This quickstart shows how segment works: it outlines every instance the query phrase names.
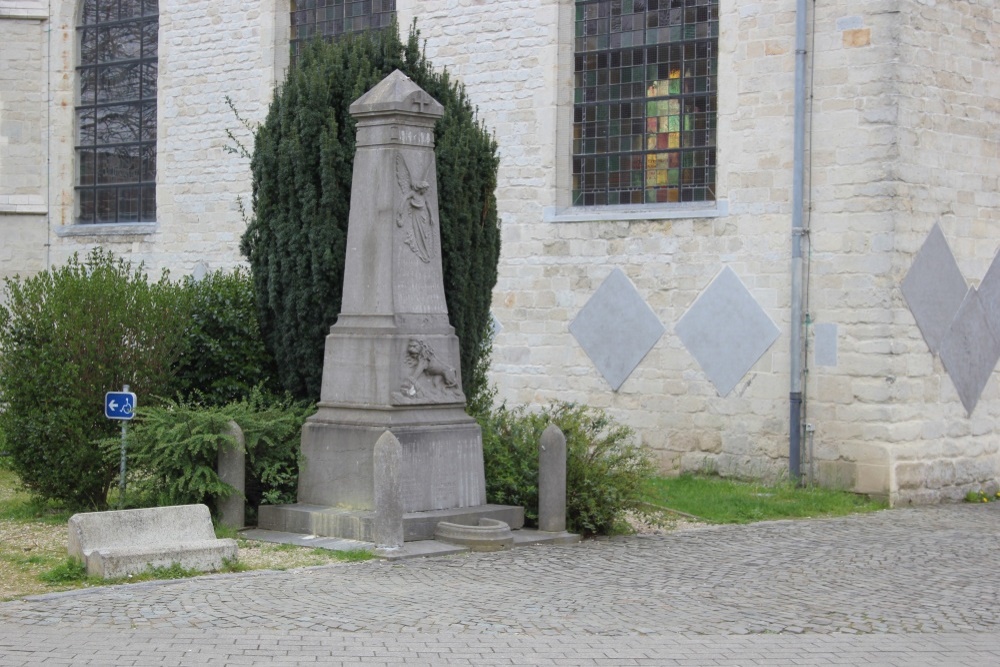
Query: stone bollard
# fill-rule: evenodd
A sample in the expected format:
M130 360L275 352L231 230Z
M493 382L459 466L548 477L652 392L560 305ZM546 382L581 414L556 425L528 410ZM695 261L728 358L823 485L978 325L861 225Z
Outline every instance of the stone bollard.
M404 540L403 517L403 503L400 473L402 458L401 442L387 429L376 443L374 450L374 484L375 516L373 530L374 541L378 549L396 549L402 547Z
M564 532L566 528L566 462L567 452L565 436L557 426L550 424L543 432L539 446L539 530L546 532Z
M221 481L235 488L235 492L219 502L219 524L238 529L244 528L245 522L245 463L246 455L244 434L238 424L234 421L230 421L227 434L235 439L235 445L224 444L219 448L217 464L218 475Z

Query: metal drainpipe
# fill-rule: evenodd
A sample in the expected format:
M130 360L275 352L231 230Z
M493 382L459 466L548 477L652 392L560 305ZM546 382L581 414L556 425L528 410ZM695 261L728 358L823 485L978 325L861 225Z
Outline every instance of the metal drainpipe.
M800 478L800 458L802 431L803 375L804 359L803 318L803 237L806 232L803 225L804 193L805 114L806 108L806 26L807 0L796 0L796 12L794 106L793 179L792 206L792 246L790 366L790 397L789 472L793 481Z

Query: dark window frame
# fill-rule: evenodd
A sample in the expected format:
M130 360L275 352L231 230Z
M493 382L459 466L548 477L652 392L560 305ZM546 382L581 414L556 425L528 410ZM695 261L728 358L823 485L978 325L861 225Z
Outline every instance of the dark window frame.
M158 54L158 0L82 0L76 34L78 42L76 129L75 133L77 222L83 224L156 222L156 109Z
M334 39L343 34L383 29L391 25L396 9L396 0L291 0L290 18L291 22L290 47L293 62L301 49L317 35L329 40Z
M577 0L575 4L574 71L574 104L572 132L572 205L577 206L602 206L715 201L719 0Z

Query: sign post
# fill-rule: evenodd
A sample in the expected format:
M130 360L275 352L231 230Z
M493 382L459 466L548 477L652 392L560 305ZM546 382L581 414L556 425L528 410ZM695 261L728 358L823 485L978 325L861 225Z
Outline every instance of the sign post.
M105 416L110 419L121 420L121 444L119 496L119 509L123 509L126 489L126 450L127 422L133 418L136 405L136 395L129 391L129 385L125 384L121 392L107 392L105 396Z

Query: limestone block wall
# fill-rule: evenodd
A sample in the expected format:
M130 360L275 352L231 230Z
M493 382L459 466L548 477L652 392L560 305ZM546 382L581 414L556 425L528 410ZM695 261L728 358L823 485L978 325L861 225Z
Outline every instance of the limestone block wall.
M811 256L809 277L809 377L806 421L815 426L815 475L826 484L885 494L896 504L961 498L969 490L995 487L998 470L995 423L998 407L994 373L972 414L968 415L940 358L929 349L901 287L933 225L939 222L970 285L983 278L1000 241L995 229L997 158L995 138L997 86L996 54L988 44L997 38L992 6L978 3L845 3L816 9L813 60L813 106L810 122Z
M907 0L901 12L899 90L899 150L900 210L896 226L896 250L892 273L905 276L934 225L938 223L967 286L983 289L989 267L1000 270L1000 262L995 263L1000 244L1000 61L998 54L1000 9L994 2L930 3ZM901 436L894 449L895 492L900 503L962 498L967 490L994 488L1000 473L1000 455L997 424L1000 413L1000 377L995 369L995 357L988 353L977 363L993 369L970 416L956 392L971 369L962 370L956 360L943 364L944 354L932 354L904 301L899 316L901 349L911 360L911 392L898 398L906 413L896 423ZM962 347L974 354L989 348L987 331L980 331ZM992 293L985 297L997 305L1000 295Z
M890 445L900 409L893 397L901 390L894 378L907 376L908 358L898 355L898 276L893 275L892 262L898 203L898 101L895 92L898 23L895 2L852 2L817 8L811 69L814 101L809 119L809 225L811 229L808 289L811 349L805 421L815 426L813 455L816 463L807 470L823 483L886 495L891 487ZM825 326L832 340L815 336Z
M0 52L0 278L16 275L30 275L44 268L46 231L47 227L45 199L46 167L45 155L46 133L46 62L45 45L48 31L47 12L44 4L35 0L0 0L0 42L4 45Z
M417 19L431 61L459 78L501 147L498 200L503 229L502 257L493 310L502 327L495 342L493 376L503 400L531 405L562 399L602 407L633 428L667 470L710 468L728 474L778 476L788 469L792 147L795 0L723 0L720 4L717 202L663 209L582 209L569 207L573 84L573 2L563 0L396 0L400 26ZM835 4L811 3L809 57L812 103L807 125L808 342L805 421L816 428L803 470L825 483L888 496L897 504L956 498L968 490L994 484L1000 468L996 431L1000 392L994 371L969 416L949 370L924 338L901 286L935 224L939 227L967 284L979 288L1000 247L1000 151L997 132L1000 84L996 52L998 11L989 0L949 3L918 0L847 0ZM76 1L0 0L0 39L19 45L0 54L0 273L30 272L98 244L177 275L239 263L238 240L244 226L235 199L250 192L247 161L225 152L227 129L250 141L225 103L226 95L250 122L261 121L287 61L288 0L162 0L160 14L159 59L157 223L100 230L73 225ZM616 389L569 329L608 277L623 272L628 296L646 308L664 332ZM740 304L759 311L777 332L729 390L682 337L692 318L745 338L768 327L749 328L734 312L701 311L717 278L734 276L746 291ZM602 335L611 347L629 335L610 320ZM731 351L720 346L708 355L725 358Z
M503 260L493 308L503 327L494 346L494 372L502 397L518 404L570 399L603 407L633 427L669 470L705 467L736 474L779 474L787 464L794 24L794 1L721 3L717 208L660 217L592 212L567 217L573 3L493 3L422 2L419 21L432 61L461 77L501 146L500 206L504 229ZM890 496L896 503L951 498L997 477L993 432L996 387L990 382L972 418L967 417L940 362L926 347L899 286L933 224L940 220L971 283L984 274L995 253L996 143L978 139L995 135L996 92L994 11L989 3L924 3L886 0L816 6L810 21L810 72L813 100L809 116L807 197L811 244L808 268L806 421L816 428L803 470L826 484ZM722 397L677 334L676 326L723 267L733 270L782 333L733 390ZM570 324L607 276L621 268L667 330L618 390L614 392L568 330ZM404 23L415 13L411 3L399 0L399 14Z
M52 46L52 61L59 64L54 73L53 126L61 135L52 155L53 263L60 263L68 254L100 245L144 263L153 274L168 268L175 277L196 271L230 268L240 262L239 239L245 226L236 200L240 196L249 208L250 182L248 160L227 152L229 129L252 150L252 135L242 127L225 100L229 98L240 115L252 124L263 120L277 79L287 66L288 1L284 0L219 1L165 0L160 2L158 47L157 220L154 225L118 225L106 230L74 224L73 193L74 158L71 133L74 123L72 108L75 98L75 2L52 2L59 37Z
M418 18L431 60L463 80L487 125L496 132L501 154L499 202L503 227L502 261L493 309L503 328L494 346L494 378L504 400L534 404L556 400L578 401L604 408L636 429L643 442L657 453L665 469L706 467L746 474L775 474L787 466L788 327L793 46L794 2L722 2L721 33L718 203L702 206L692 213L663 213L656 219L598 211L568 211L571 126L573 3L510 0L488 3L420 2ZM732 392L722 398L672 329L716 276L726 267L733 269L782 334ZM614 269L621 269L667 330L618 390L614 392L569 330L569 325ZM413 2L397 2L401 23L413 12Z

